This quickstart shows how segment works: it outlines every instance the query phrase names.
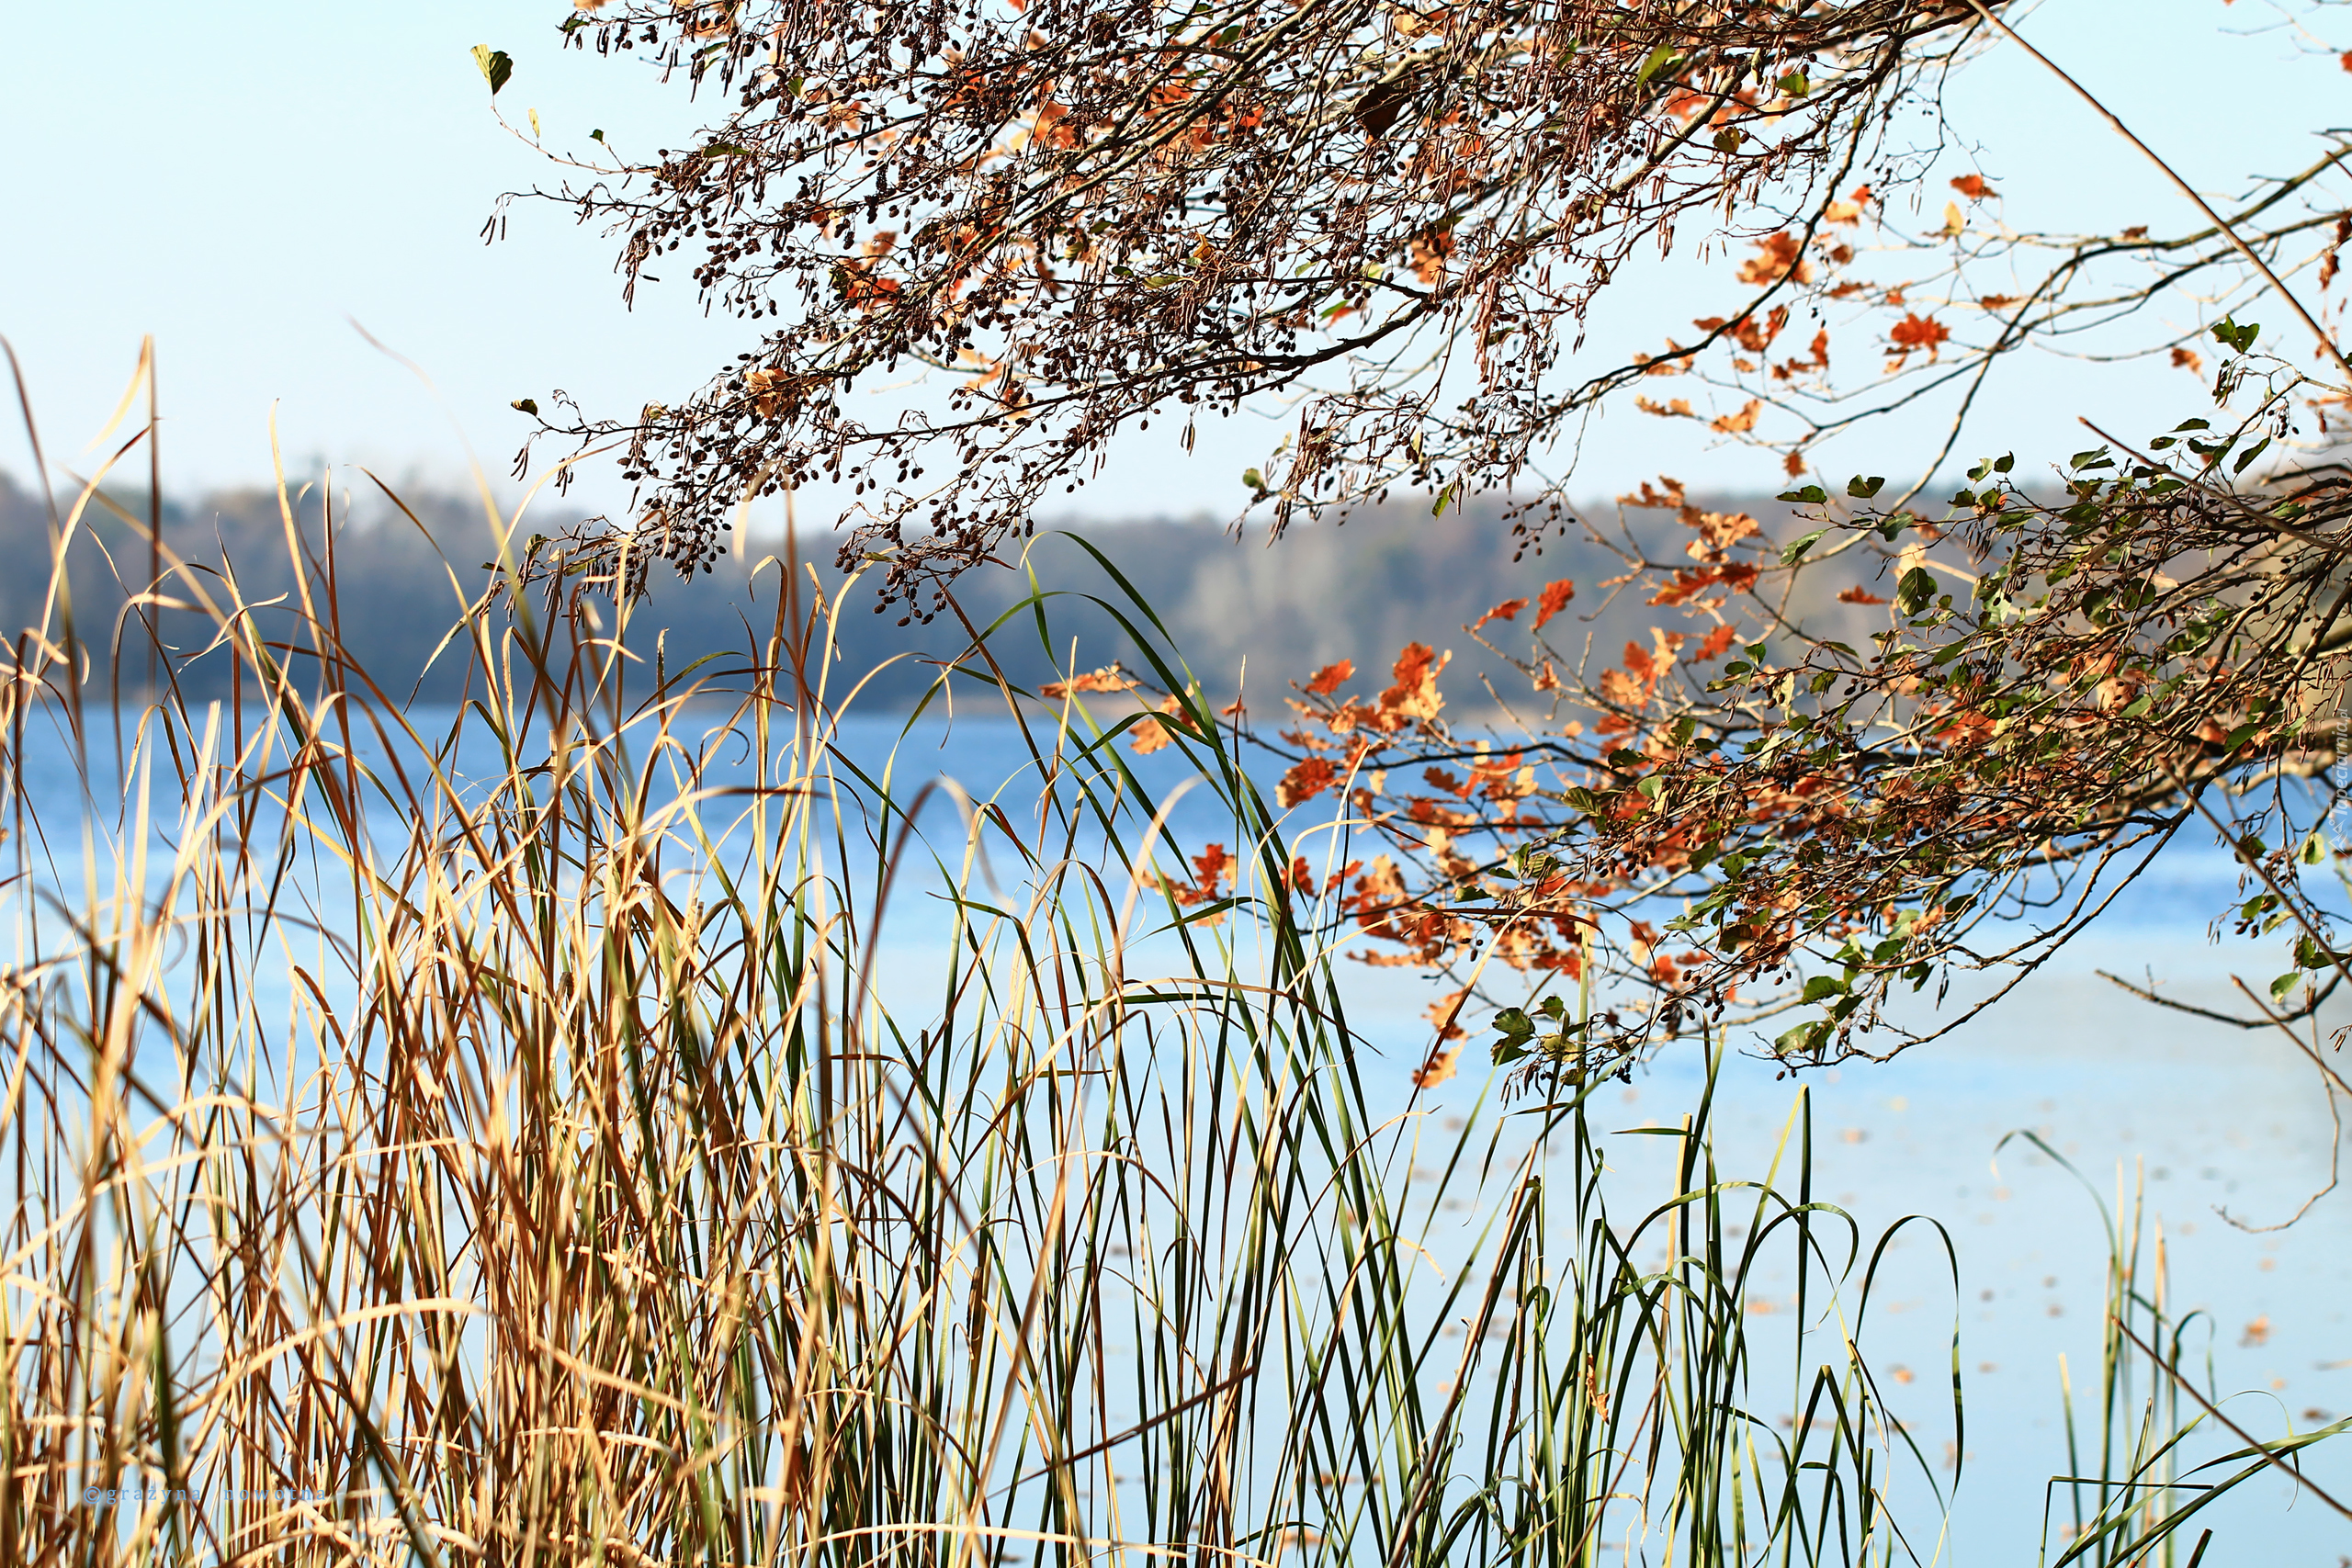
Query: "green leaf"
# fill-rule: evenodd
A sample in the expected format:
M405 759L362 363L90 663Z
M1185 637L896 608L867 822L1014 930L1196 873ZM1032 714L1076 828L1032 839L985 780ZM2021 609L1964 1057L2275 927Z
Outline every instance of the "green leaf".
M487 45L477 44L470 51L478 68L489 85L492 95L495 96L513 76L513 59L505 51L491 50Z
M1801 504L1824 502L1827 498L1826 491L1818 485L1808 485L1804 487L1779 494L1776 499L1781 502Z
M1796 1026L1776 1037L1773 1042L1773 1050L1778 1055L1785 1055L1815 1048L1826 1039L1830 1026L1825 1020Z
M2274 1002L2282 1000L2303 978L2302 971L2297 970L2279 976L2270 983L2269 991Z
M2233 317L2226 317L2212 329L2212 337L2242 355L2251 349L2260 331L2259 323L2237 324Z
M1660 44L1649 55L1637 74L1635 85L1637 89L1647 85L1653 77L1679 63L1680 58L1671 44Z
M1786 565L1794 564L1828 531L1824 528L1815 530L1804 536L1785 547L1781 555L1781 564Z
M1261 470L1253 467L1246 469L1240 479L1245 487L1254 491L1262 492L1267 488Z
M1840 980L1830 976L1815 976L1808 979L1803 996L1803 1000L1809 1003L1815 1002L1844 994L1847 986Z
M1810 85L1807 76L1801 71L1793 71L1781 77L1776 85L1780 92L1785 96L1800 99L1809 96Z
M526 398L514 400L509 405L517 411L535 416L540 412L534 399Z
M1886 481L1883 476L1872 476L1866 478L1859 475L1850 479L1846 492L1848 496L1859 499L1872 499L1883 487Z
M1905 615L1916 614L1937 592L1937 580L1924 568L1915 567L1905 573L1897 585L1897 601Z
M724 141L712 141L702 149L702 154L707 157L730 157L752 155L753 150L741 144Z

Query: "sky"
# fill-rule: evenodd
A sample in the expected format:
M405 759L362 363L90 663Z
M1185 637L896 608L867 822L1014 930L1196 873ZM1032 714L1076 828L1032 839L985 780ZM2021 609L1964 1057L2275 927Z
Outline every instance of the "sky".
M85 471L148 333L158 340L166 487L183 492L267 480L272 427L290 472L360 464L398 480L458 483L477 462L502 484L526 423L509 402L561 387L596 412L678 400L741 346L732 322L704 318L684 287L650 287L624 309L610 241L550 203L515 203L499 243L481 239L500 196L555 177L548 164L497 118L469 51L481 42L512 53L515 74L495 105L518 128L535 109L551 145L603 129L625 148L673 144L701 121L693 105L637 63L557 47L563 0L414 0L400 7L244 0L207 6L118 0L96 28L82 6L17 7L0 69L0 191L12 234L0 252L0 328L19 355L53 467ZM2049 0L2013 11L2018 28L2105 97L2196 185L2217 194L2309 161L2314 126L2352 123L2352 81L2328 51L2352 46L2352 15L2315 13L2345 36L2298 35L2256 0ZM1951 173L1980 165L2002 189L2007 220L2020 228L2189 224L2188 205L2084 108L2015 51L1996 48L1953 84ZM2179 372L2042 361L2005 371L1973 448L2047 453L2073 448L2079 413L2147 429L2170 425L2199 390ZM1238 474L1264 458L1281 427L1247 412L1183 455L1169 428L1126 440L1085 497L1093 515L1231 514L1243 500ZM1752 491L1778 479L1767 457L1694 446L1693 430L1625 411L1605 414L1577 456L1571 492L1603 495L1659 471ZM1688 259L1679 257L1611 299L1587 354L1651 345L1687 317ZM1825 467L1904 445L1900 424L1831 449ZM617 505L624 489L608 467L583 478L591 505ZM24 441L0 434L0 469L29 477Z

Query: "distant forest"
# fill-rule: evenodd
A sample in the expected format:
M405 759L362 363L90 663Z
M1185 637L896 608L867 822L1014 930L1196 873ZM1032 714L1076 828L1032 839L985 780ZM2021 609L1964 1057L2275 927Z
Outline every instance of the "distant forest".
M1610 603L1608 581L1623 568L1566 520L1523 552L1499 504L1437 516L1401 507L1358 514L1345 525L1300 527L1270 545L1261 528L1239 536L1211 523L1154 521L1080 525L1075 530L1109 558L1151 604L1193 672L1222 705L1245 682L1252 709L1272 716L1292 682L1333 660L1351 659L1366 677L1383 674L1404 643L1419 640L1456 654L1443 683L1455 705L1490 707L1480 680L1498 662L1462 631L1486 609L1563 578L1576 581L1575 631L1549 628L1554 647L1578 650L1588 636L1604 665L1659 615L1636 602ZM488 581L489 529L479 500L456 493L402 493L413 522L372 491L337 497L334 546L342 642L395 700L456 701L464 660L428 663L466 597L477 596ZM658 566L628 641L650 660L658 641L673 672L707 653L743 649L773 622L779 573L772 567L753 581L753 566L783 542L757 535L746 559L721 558L714 573L688 581ZM262 615L285 617L295 588L277 494L254 488L169 502L163 535L177 556L234 582L246 604L280 601ZM94 502L70 547L73 615L101 690L118 634L125 695L143 684L149 659L139 626L125 618L122 582L144 576L147 545L133 529ZM884 606L862 582L848 593L838 642L843 673L854 677L905 654L858 698L861 707L910 705L965 639L952 615L902 627L903 604ZM1110 581L1081 548L1041 525L1032 558L1043 587L1064 593L1050 608L1055 665L1067 664L1073 637L1080 668L1138 660L1129 638L1080 596L1108 592ZM0 576L0 622L11 635L40 623L50 575L51 514L39 494L0 472L0 544L13 566ZM227 663L199 616L167 613L162 633L183 687L209 695L227 679ZM983 626L1028 591L1018 570L984 566L957 581L956 599ZM994 644L1010 676L1032 686L1053 676L1033 623L1025 618ZM840 584L830 532L808 530L800 542L831 592ZM304 547L317 560L327 551L316 491L296 504ZM1772 525L1785 509L1716 497L1703 504L1753 511ZM1524 638L1525 617L1487 630L1499 648ZM133 516L146 513L144 493L117 499ZM551 513L537 526L549 533L575 518ZM1613 506L1594 519L1613 525Z

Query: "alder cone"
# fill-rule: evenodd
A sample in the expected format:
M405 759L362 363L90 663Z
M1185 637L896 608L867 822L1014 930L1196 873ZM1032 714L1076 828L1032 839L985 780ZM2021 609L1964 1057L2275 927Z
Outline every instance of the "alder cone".
M1775 7L1730 3L1629 8L1611 0L1437 6L1251 0L1223 7L1058 0L1003 11L922 0L876 5L657 3L585 6L566 28L575 46L651 58L698 93L732 106L688 148L582 165L594 177L546 193L620 233L627 291L685 265L703 301L746 322L744 351L690 399L624 421L548 416L542 433L623 444L640 495L629 534L689 572L715 556L726 516L746 495L833 480L854 498L844 560L882 554L898 597L982 559L1046 502L1080 487L1113 434L1152 418L1228 414L1255 393L1298 399L1286 444L1251 479L1276 525L1405 486L1455 498L1521 480L1531 455L1640 366L1569 374L1566 357L1589 305L1643 240L1670 244L1677 214L1771 196L1800 203L1851 163L1857 137L1974 17L1939 0ZM948 391L896 418L864 414L851 391L925 367ZM1813 275L1787 241L1756 266L1767 290Z

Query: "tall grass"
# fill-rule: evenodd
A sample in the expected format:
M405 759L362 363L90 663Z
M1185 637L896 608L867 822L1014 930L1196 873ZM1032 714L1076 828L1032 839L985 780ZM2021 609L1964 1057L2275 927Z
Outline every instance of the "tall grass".
M2352 1428L2352 1416L2267 1440L2256 1437L2227 1409L2230 1400L2217 1382L2211 1352L2214 1325L2209 1314L2173 1305L2164 1227L2147 1206L2143 1176L2128 1184L2119 1167L2114 1203L2036 1133L2019 1132L2008 1137L2029 1143L2083 1186L2097 1206L2106 1240L2105 1300L2096 1379L2079 1386L2064 1356L2059 1364L2067 1469L2050 1483L2043 1508L2041 1562L2064 1568L2200 1562L2215 1536L2212 1509L2232 1493L2257 1480L2283 1476L2315 1506L2340 1515L2352 1529L2352 1508L2301 1470L2304 1451ZM2199 1460L2197 1453L2217 1447L2223 1450Z
M996 674L1005 638L1055 636L1044 591L941 666L933 705L1017 725L1027 767L973 794L924 782L843 739L856 684L829 651L842 604L779 562L742 656L678 671L628 635L627 608L559 570L451 602L463 706L407 710L340 649L332 498L286 496L287 547L300 591L279 604L242 604L232 581L166 559L160 598L204 616L236 671L226 702L96 703L70 602L17 641L4 694L13 953L0 984L9 1197L0 1303L0 1562L671 1563L1597 1562L1605 1555L1704 1564L1933 1561L1941 1515L1929 1470L1881 1405L1855 1343L1875 1257L1842 1214L1812 1200L1806 1118L1763 1182L1716 1172L1705 1102L1671 1133L1671 1180L1638 1211L1611 1215L1601 1179L1611 1145L1580 1097L1477 1111L1446 1134L1349 1027L1335 961L1344 925L1293 873L1299 853L1344 861L1344 823L1292 843L1206 705L1160 717L1175 744L1146 771L1121 740L1136 720L1036 701ZM1212 902L1172 896L1201 835L1242 847L1235 885ZM1797 1327L1763 1356L1746 1309L1767 1278L1799 1295ZM1108 611L1160 650L1148 607L1124 585ZM70 766L81 810L62 813L39 776ZM92 489L57 525L57 564L73 552Z

